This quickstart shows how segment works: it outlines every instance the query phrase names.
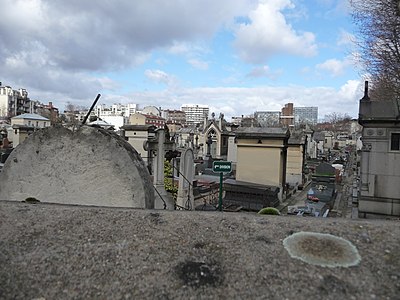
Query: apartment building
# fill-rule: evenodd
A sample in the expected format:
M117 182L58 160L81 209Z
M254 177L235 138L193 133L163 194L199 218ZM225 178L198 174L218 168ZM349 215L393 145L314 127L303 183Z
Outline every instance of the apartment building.
M293 108L295 124L307 124L316 125L318 121L318 107L295 107Z
M164 128L165 124L165 119L159 116L153 115L149 115L140 113L136 113L136 114L131 115L129 119L129 124L132 125L143 125L141 126L147 125L151 125L156 127L157 128Z
M31 101L28 96L28 92L24 89L15 90L8 86L3 86L0 81L0 117L4 117L8 118L22 114L27 113L31 113L31 108L30 103Z
M97 117L112 116L122 116L128 118L132 115L136 113L138 110L138 105L136 104L131 103L127 104L114 104L110 106L108 106L104 104L97 105L94 110Z
M191 104L185 104L181 106L181 110L185 112L186 118L186 123L189 125L199 124L203 124L205 119L207 119L209 114L209 108L207 105Z
M166 109L168 110L164 110L161 112L161 116L165 119L168 124L179 124L183 125L186 124L186 115L184 111L180 110L172 110Z

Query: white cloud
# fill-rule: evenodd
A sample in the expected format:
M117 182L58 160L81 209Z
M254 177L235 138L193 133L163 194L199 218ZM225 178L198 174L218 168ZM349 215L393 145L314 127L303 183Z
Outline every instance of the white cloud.
M163 83L167 85L171 85L175 80L175 79L173 76L166 73L160 70L146 70L145 72L145 76L149 79L155 82L159 83Z
M31 98L45 102L52 101L61 108L68 100L77 105L89 106L97 94L103 90L109 90L100 98L108 104L123 101L172 108L178 108L181 103L208 103L217 113L222 112L228 117L252 113L256 110L278 110L289 101L310 105L317 103L323 107L320 111L345 109L350 113L356 111L354 101L348 99L355 84L349 82L338 91L332 88L274 87L246 88L242 87L200 88L180 88L175 77L159 69L165 64L172 65L173 59L164 60L163 51L181 56L193 66L205 70L217 55L213 50L219 51L224 48L210 50L208 43L217 32L234 30L235 46L241 58L248 62L261 64L250 72L249 76L264 76L272 78L280 75L280 71L273 70L263 64L273 54L288 54L304 56L314 55L317 51L314 34L297 30L288 22L302 16L304 12L287 17L286 13L296 11L292 1L286 0L202 0L178 1L154 0L150 1L108 0L89 1L73 0L2 0L0 12L0 63L1 81L16 88L22 87L27 89ZM118 93L119 86L111 77L103 74L113 74L117 79L127 75L120 70L129 70L148 61L156 51L160 57L157 66L149 64L144 74L149 81L166 84L165 90L156 92L146 91L146 86L134 85L140 91L128 94ZM210 75L222 80L225 75L232 84L243 86L243 77L241 65L234 65L237 71ZM338 98L348 101L339 108L333 105ZM332 64L329 70L337 73L341 69ZM237 20L247 20L241 24L234 26L235 16ZM230 58L220 63L232 66ZM328 64L321 64L322 68L329 68ZM210 53L216 56L209 59ZM124 90L132 87L123 86Z
M174 42L173 45L170 46L168 50L169 53L177 55L182 54L186 54L192 50L192 46L187 43L183 42Z
M339 102L340 104L340 100L345 101L351 101L351 99L353 99L362 98L363 92L363 82L362 82L358 80L348 80L340 89L338 92L339 96Z
M336 59L329 59L322 63L316 65L316 70L319 71L324 72L328 72L330 76L334 77L338 77L344 74L345 71L347 67L349 67L352 63L352 61L350 57L346 57L346 58L342 60Z
M269 68L269 66L265 65L264 66L256 67L251 70L247 75L247 77L252 77L256 78L265 77L274 80L281 76L283 72L283 70L276 70L274 71Z
M188 62L191 65L195 68L201 70L207 70L209 66L208 62L202 61L203 60L193 59L189 59Z
M259 64L265 62L270 56L283 53L304 56L314 56L317 52L317 47L315 43L315 37L313 33L309 32L298 32L289 24L288 24L282 11L285 9L295 8L293 4L290 0L271 0L269 1L261 1L256 9L249 13L250 23L244 23L239 25L236 31L236 38L235 45L239 52L240 57L248 62Z
M68 1L58 0L2 0L0 12L0 70L8 75L7 81L19 81L19 70L25 63L31 73L38 73L49 68L56 68L62 73L69 73L71 77L83 71L96 72L116 71L141 64L149 58L153 50L171 47L171 51L185 51L182 45L210 38L225 24L232 22L233 18L252 7L252 0L238 0L233 2L229 0L214 1L210 0L177 1L173 3L164 0L142 1L116 0L111 2L107 0L89 1L72 0ZM41 52L46 54L45 65L29 64L29 58L36 56L37 49L31 45L38 45L42 47ZM48 85L42 80L42 88L47 89L52 82Z

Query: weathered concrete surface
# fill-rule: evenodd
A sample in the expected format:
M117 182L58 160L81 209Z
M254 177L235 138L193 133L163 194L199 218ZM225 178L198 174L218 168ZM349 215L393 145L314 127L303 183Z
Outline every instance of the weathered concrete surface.
M148 208L154 208L154 192L149 174L142 160L134 148L116 134L103 129L84 126L74 132L62 127L48 128L37 131L14 150L8 159L0 175L0 200L11 200L22 201L29 197L33 197L43 202L105 206Z
M5 299L400 299L400 221L352 221L341 219L323 219L238 213L165 211L70 206L46 204L30 204L0 201L0 298ZM347 239L356 246L361 257L360 265L351 267L326 268L309 264L290 257L282 242L287 236L300 231L327 233Z

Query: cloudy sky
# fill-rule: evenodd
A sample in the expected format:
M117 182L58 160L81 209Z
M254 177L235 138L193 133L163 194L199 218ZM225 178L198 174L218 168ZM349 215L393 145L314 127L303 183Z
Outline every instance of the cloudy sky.
M182 104L208 104L211 112L224 113L227 118L251 114L257 111L279 111L286 102L293 102L295 106L319 106L319 118L331 112L346 113L355 118L358 113L358 101L362 96L362 77L359 69L355 64L356 50L352 44L355 29L351 22L347 0L124 0L2 0L0 12L0 81L5 85L28 90L30 98L44 102L53 101L62 111L68 102L89 107L98 93L103 94L98 103L135 103L141 106L153 105L166 109L179 109Z

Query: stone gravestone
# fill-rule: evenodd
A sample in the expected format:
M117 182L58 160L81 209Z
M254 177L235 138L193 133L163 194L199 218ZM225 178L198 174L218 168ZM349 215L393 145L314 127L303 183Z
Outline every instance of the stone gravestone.
M182 152L180 159L180 168L179 181L179 185L177 199L177 205L193 211L194 208L193 183L194 175L194 156L193 151L190 147Z
M165 129L157 129L156 134L157 141L156 146L156 155L154 163L154 174L153 181L155 189L155 209L163 209L174 210L174 202L171 196L166 191L164 185L164 174L165 152Z
M149 173L143 161L134 148L123 139L114 133L103 129L83 126L74 131L61 127L50 127L36 131L14 150L8 159L0 175L0 199L22 201L30 197L35 198L42 202L69 204L104 206L146 208L154 208L154 190Z

